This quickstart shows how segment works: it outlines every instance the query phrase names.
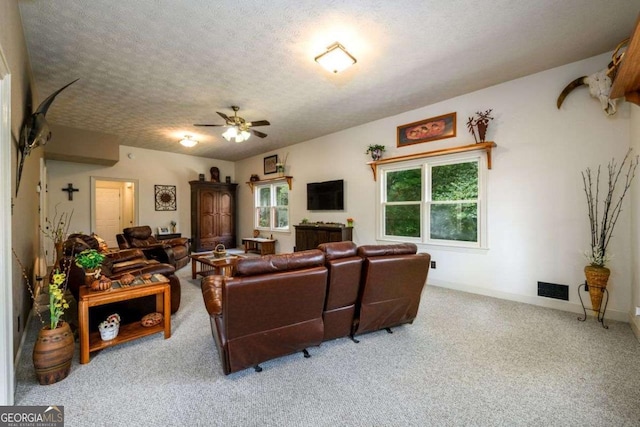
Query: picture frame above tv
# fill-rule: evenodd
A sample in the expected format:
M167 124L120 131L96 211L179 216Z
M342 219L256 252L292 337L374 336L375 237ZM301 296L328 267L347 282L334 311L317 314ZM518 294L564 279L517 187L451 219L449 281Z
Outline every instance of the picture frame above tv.
M344 210L344 180L335 180L331 181L311 183L307 183L307 210L313 211Z

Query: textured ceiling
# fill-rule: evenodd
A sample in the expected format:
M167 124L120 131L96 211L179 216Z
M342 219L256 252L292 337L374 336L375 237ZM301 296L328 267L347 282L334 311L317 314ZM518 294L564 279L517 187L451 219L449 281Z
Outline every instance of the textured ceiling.
M319 1L313 0L226 1L198 0L19 0L20 8L39 101L76 77L81 79L57 97L46 117L55 124L118 135L120 144L234 161L423 106L509 80L613 50L620 40L630 35L639 9L637 0L474 0ZM239 115L250 121L268 119L272 126L256 128L269 136L264 139L254 137L243 143L226 142L221 136L223 128L197 128L192 123L223 123L216 110L232 116L231 105L240 105ZM358 60L357 64L339 75L329 74L312 59L335 41L340 41ZM187 133L201 142L195 148L184 148L177 143Z

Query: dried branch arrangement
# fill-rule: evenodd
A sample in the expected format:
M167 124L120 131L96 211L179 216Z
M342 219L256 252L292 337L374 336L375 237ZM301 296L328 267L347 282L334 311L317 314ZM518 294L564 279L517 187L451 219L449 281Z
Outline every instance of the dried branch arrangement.
M591 234L591 250L584 252L591 265L595 266L604 267L610 257L606 252L615 226L622 211L622 203L633 180L639 161L639 157L630 157L632 149L629 149L619 167L613 158L607 166L607 191L602 202L602 211L599 212L600 192L600 175L601 169L599 165L594 179L592 171L589 167L582 172L583 184L587 203ZM621 192L616 196L615 191L619 181L622 186ZM623 176L623 170L627 171Z

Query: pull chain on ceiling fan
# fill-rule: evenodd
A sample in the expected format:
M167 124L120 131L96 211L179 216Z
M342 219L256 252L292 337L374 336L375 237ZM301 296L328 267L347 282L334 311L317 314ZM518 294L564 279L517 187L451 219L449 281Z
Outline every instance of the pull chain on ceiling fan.
M266 134L250 128L258 126L267 126L271 124L266 120L263 120L248 122L243 118L238 116L236 112L240 111L238 106L231 106L231 108L234 112L234 116L230 117L225 114L220 112L215 112L226 121L224 125L214 124L194 124L194 126L215 127L220 126L229 127L222 135L227 141L235 140L236 143L242 142L248 139L251 135L250 131L257 136L261 138L265 138L268 135Z

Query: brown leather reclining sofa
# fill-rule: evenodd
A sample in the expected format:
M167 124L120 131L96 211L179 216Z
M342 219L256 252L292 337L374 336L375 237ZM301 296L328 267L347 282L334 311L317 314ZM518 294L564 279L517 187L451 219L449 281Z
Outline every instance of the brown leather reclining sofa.
M242 259L238 261L236 272L232 278L214 275L204 277L201 284L205 305L209 314L213 334L225 375L253 366L259 372L259 363L302 350L307 358L306 347L319 345L323 341L349 336L356 342L355 335L396 326L413 322L417 314L421 292L426 281L430 260L430 254L418 254L416 245L410 244L357 246L351 242L334 242L320 245L317 250Z
M175 238L159 241L154 237L150 226L135 226L133 227L125 228L121 234L117 234L116 238L120 249L140 249L148 259L150 259L173 266L176 271L189 264L189 248L188 239L183 237Z

